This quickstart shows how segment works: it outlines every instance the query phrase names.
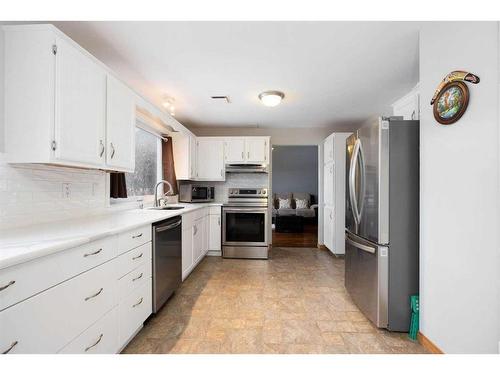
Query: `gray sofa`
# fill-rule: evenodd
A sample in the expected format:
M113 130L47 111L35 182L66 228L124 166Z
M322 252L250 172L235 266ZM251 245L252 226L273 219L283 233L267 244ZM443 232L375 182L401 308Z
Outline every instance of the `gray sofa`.
M273 193L273 208L272 213L273 217L280 216L300 216L306 218L316 218L316 210L318 206L317 204L313 204L313 197L310 193L295 192L291 193L288 192L284 193ZM306 199L308 202L308 208L296 209L295 199ZM291 208L279 208L279 198L286 199L291 199Z

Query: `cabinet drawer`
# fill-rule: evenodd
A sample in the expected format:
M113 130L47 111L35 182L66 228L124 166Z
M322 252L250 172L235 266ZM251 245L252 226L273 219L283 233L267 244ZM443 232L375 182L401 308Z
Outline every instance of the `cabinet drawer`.
M212 215L221 215L221 207L219 206L210 206L209 209L209 214Z
M103 263L115 257L116 252L115 237L109 237L103 239L37 259L11 267L0 270L0 289L5 288L0 291L0 310L4 309L12 305L47 289L66 280Z
M119 285L119 299L122 300L133 291L142 284L144 280L151 280L152 274L152 266L151 261L145 261L135 269L124 276L118 281Z
M58 353L65 354L114 354L119 350L118 335L118 307L115 307L65 347Z
M151 279L143 280L142 284L119 304L119 342L123 344L127 342L131 337L142 325L152 312L152 284Z
M117 264L117 279L121 278L145 262L151 265L152 247L152 243L148 242L119 256Z
M0 352L7 351L14 343L18 343L12 347L11 353L55 353L95 322L116 304L116 281L114 275L114 262L108 262L102 265L54 287L27 300L0 312Z
M152 237L151 229L151 225L147 225L122 233L118 234L118 250L119 254L126 252L143 244L147 242L151 241Z

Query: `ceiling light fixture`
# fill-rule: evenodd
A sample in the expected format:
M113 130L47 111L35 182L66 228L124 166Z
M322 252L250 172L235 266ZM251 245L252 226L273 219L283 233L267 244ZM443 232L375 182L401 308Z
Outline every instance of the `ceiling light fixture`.
M264 105L269 107L273 107L277 106L281 102L284 97L284 93L279 91L273 90L271 91L267 91L263 92L258 96L261 101Z
M175 116L175 108L174 104L175 100L173 97L165 96L162 104L166 110L171 114L169 115Z

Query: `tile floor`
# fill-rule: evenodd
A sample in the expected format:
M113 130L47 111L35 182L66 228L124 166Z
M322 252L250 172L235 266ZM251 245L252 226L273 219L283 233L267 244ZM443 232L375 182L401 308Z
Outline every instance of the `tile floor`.
M408 339L406 334L394 333L376 329L360 312L350 299L344 288L344 261L331 256L329 252L312 248L273 248L269 261L257 260L235 260L206 257L182 285L178 291L157 315L150 318L141 331L125 349L123 353L332 353L426 353L424 348Z

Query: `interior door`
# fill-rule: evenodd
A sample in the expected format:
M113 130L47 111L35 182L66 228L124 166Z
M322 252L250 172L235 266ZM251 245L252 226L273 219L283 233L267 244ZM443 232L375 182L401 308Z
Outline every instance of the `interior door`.
M197 149L196 153L197 157L197 179L221 180L225 180L224 169L224 153L223 140L219 139L208 139L198 138L197 143Z
M241 137L242 138L230 138L225 141L225 159L226 163L245 163L245 138Z
M106 161L107 165L117 170L133 172L135 165L135 107L134 96L131 90L114 77L107 75L107 109L106 114L107 118L106 125L106 138L107 146Z
M104 153L105 138L106 100L106 72L87 56L66 41L58 38L56 59L55 134L56 145L55 158L61 160L91 166L102 166L105 160Z
M258 163L260 164L267 163L267 138L246 138L246 159L247 163Z

